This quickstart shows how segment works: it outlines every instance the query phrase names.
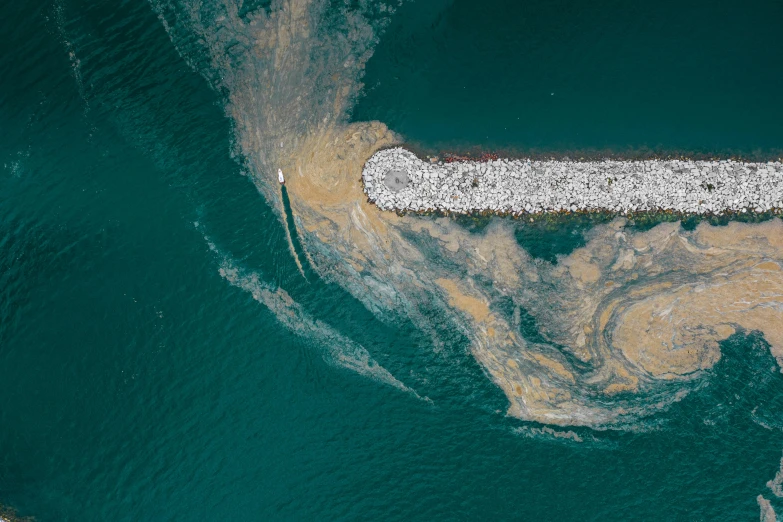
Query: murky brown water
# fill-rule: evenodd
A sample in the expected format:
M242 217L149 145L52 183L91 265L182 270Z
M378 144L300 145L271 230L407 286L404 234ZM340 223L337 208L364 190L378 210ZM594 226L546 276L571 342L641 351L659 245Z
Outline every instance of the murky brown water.
M664 223L644 232L631 230L621 218L590 230L587 244L552 265L534 260L514 239L514 222L496 217L482 232L468 232L451 219L382 212L367 202L360 183L362 165L375 151L401 141L381 122L346 123L346 114L360 86L362 70L388 9L375 6L364 17L346 12L336 15L344 33L319 33L318 2L290 0L263 16L244 20L229 3L206 21L197 2L188 11L211 53L214 68L223 75L217 84L228 91L240 152L249 160L260 191L283 214L276 177L278 167L285 172L292 213L308 262L322 276L340 283L384 321L406 316L432 335L436 349L440 332L458 328L471 339L473 355L509 399L509 414L546 423L566 425L606 425L655 411L686 394L687 386L720 359L719 342L739 329L762 331L779 361L783 361L783 225L779 219L759 224L702 225L688 232L675 223ZM546 342L533 342L520 335L519 324L521 309L533 315ZM232 60L226 48L242 47L243 59ZM440 310L437 321L425 310ZM512 301L512 313L500 304Z

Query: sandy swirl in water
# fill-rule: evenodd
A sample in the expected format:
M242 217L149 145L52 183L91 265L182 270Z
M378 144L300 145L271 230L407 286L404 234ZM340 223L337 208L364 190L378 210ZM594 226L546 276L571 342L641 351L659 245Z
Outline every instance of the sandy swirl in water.
M236 124L237 147L250 164L261 192L280 210L276 170L284 170L295 223L309 261L318 273L342 285L385 321L405 316L433 334L459 328L470 340L472 353L508 398L510 415L560 425L606 425L654 412L683 395L720 357L719 342L740 329L762 331L778 361L783 361L783 223L777 219L762 224L715 227L704 224L689 233L676 224L662 224L646 232L632 232L621 218L591 231L586 245L553 265L534 261L514 238L515 222L496 217L481 233L469 233L450 219L397 215L368 204L360 181L363 164L378 150L401 141L380 122L347 124L344 119L352 97L361 89L361 73L390 8L380 3L343 11L318 0L275 1L269 10L241 16L236 5L227 1L208 8L199 1L156 6L173 36L184 25L207 51L211 65L209 77L228 97L228 113ZM543 337L536 342L523 338L519 326L522 310L534 316Z
M630 231L622 218L593 230L587 245L551 265L534 262L514 239L512 221L496 219L482 234L470 234L447 218L436 219L381 212L364 200L358 178L363 160L377 147L388 145L395 138L378 123L356 125L314 141L313 147L281 161L294 175L288 179L292 206L312 262L320 272L341 282L370 307L391 315L403 311L415 320L421 320L420 303L438 303L469 331L474 355L509 398L511 415L556 424L607 424L631 414L648 413L679 397L682 388L668 384L693 380L720 360L719 342L740 329L761 331L772 347L773 355L783 362L783 223L778 219L755 225L733 223L723 228L703 224L690 233L675 223L662 224L644 233ZM517 324L519 312L503 312L500 301L510 298L516 308L525 309L536 318L547 343L532 343L521 337Z

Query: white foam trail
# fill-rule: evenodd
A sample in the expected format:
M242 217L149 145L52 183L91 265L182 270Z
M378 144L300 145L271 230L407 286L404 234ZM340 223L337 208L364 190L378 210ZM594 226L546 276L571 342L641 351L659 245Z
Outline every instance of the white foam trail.
M233 286L246 291L252 295L255 300L267 307L286 328L300 336L323 347L323 357L326 362L334 366L348 369L378 382L392 386L422 399L415 391L405 385L375 361L364 347L341 334L324 322L312 317L281 288L277 288L262 280L257 273L245 271L239 267L227 256L223 255L209 239L205 237L211 250L221 257L220 275Z
M523 426L512 429L512 431L516 434L531 438L544 438L568 440L579 443L583 443L584 439L579 435L573 431L556 430L547 426L539 427Z

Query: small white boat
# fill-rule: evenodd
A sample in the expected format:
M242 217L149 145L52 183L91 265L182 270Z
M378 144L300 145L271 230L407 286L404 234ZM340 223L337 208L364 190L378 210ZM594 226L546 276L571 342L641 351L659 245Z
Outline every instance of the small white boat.
M285 180L281 169L278 169L278 180L280 184L284 184L285 182Z

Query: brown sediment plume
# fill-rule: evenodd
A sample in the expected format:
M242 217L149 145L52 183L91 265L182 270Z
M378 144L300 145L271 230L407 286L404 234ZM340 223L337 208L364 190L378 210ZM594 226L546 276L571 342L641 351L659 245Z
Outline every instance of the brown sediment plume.
M606 424L629 415L651 413L667 402L646 403L627 396L645 397L665 383L694 380L720 360L719 343L739 329L762 331L779 361L783 360L783 226L779 219L755 225L732 223L724 228L703 224L690 233L675 223L662 224L646 232L632 232L621 218L593 230L587 245L560 259L556 266L535 263L515 241L509 221L497 218L481 233L468 233L448 218L437 219L380 212L363 200L357 174L373 147L387 144L381 124L367 124L344 132L342 140L316 140L317 149L299 153L302 174L291 201L310 249L338 253L325 265L315 266L324 273L335 275L372 309L402 306L415 319L419 301L439 302L470 335L473 354L508 397L510 415L555 424ZM513 327L513 318L492 310L503 296L535 316L549 344L530 343ZM325 142L342 158L333 164L332 156L324 151ZM371 136L356 135L357 128Z
M436 305L447 311L450 325L463 329L471 340L471 352L510 400L509 415L561 425L600 425L655 411L668 402L657 394L663 384L695 380L720 359L719 343L739 329L762 331L779 361L783 360L783 225L778 219L755 225L733 223L721 228L703 223L690 233L675 223L664 223L646 232L631 231L623 218L592 230L587 245L560 259L557 265L535 263L514 239L512 222L497 218L481 233L468 233L449 218L433 218L382 212L365 200L359 178L363 162L379 148L393 144L398 138L377 122L338 127L301 141L302 146L281 162L291 171L289 193L295 218L315 269L345 286L371 309L383 315L402 313L421 323L421 304ZM535 317L548 343L530 343L515 329L513 318L496 310L499 299L508 298ZM672 391L667 400L677 400L682 395ZM647 395L658 397L652 402L644 402Z
M270 9L242 18L235 3L217 1L215 6L194 0L185 3L184 15L210 52L213 82L228 92L227 112L235 123L238 150L248 160L259 190L282 215L276 175L278 167L284 170L294 222L308 260L318 274L342 285L381 319L408 318L437 339L446 331L459 330L469 340L472 354L509 399L509 415L550 424L602 426L653 413L680 397L720 359L720 342L739 329L762 331L779 363L783 360L783 224L778 218L761 224L701 225L689 232L676 223L663 223L645 232L633 231L621 217L589 231L585 246L551 264L534 261L515 239L516 221L492 216L484 230L469 232L452 218L385 213L367 201L361 182L363 164L379 149L399 144L401 139L380 122L347 123L345 113L361 85L359 80L376 38L373 17L383 18L390 10L381 3L362 3L360 9L375 9L373 16L341 7L330 10L320 0L278 0ZM541 333L535 340L527 339L518 326L522 309L533 317Z
M491 316L488 303L478 298L468 295L459 289L457 283L451 280L443 278L435 279L435 283L445 290L448 295L448 301L451 306L457 309L468 313L476 323L485 323Z

